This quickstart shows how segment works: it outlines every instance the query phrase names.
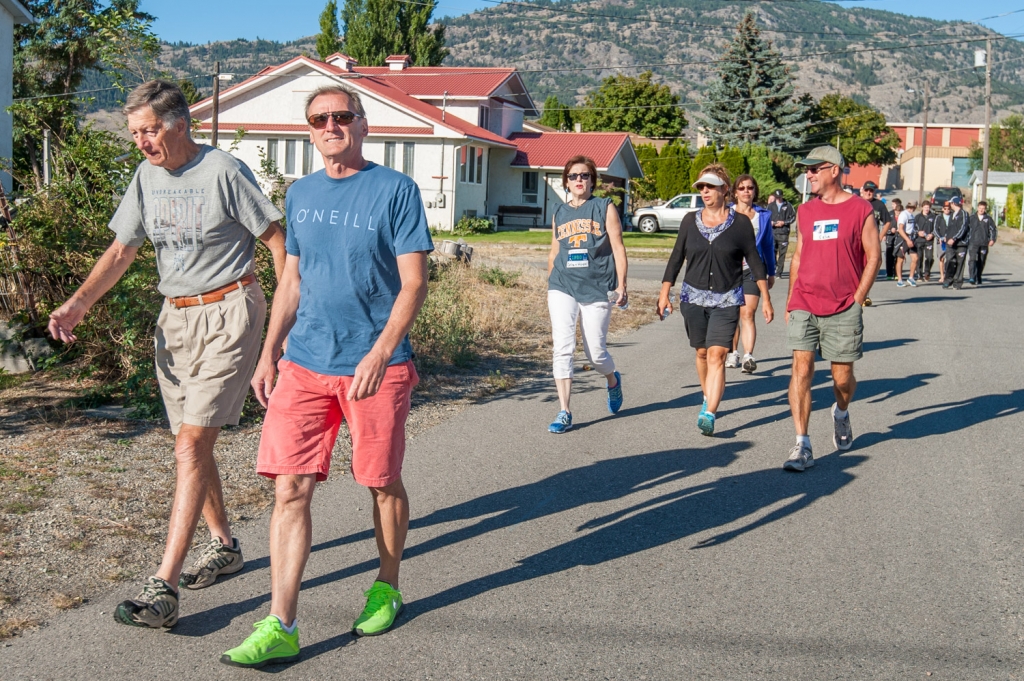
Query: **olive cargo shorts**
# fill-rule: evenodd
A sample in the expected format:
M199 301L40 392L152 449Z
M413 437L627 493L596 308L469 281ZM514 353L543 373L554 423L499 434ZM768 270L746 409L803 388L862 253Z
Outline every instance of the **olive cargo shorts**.
M258 282L240 289L229 292L223 301L177 309L165 301L157 322L155 335L157 376L172 433L177 434L182 424L209 427L238 424L240 416L259 354L262 332L268 305Z
M863 329L862 306L855 303L844 311L828 316L818 316L803 310L790 310L787 328L787 346L789 350L815 351L820 348L821 357L831 362L852 363L862 358Z

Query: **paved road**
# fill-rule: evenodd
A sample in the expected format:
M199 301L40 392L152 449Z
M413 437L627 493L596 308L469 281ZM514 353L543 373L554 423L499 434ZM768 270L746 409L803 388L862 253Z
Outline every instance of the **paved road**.
M1024 421L1024 365L1020 361L1022 260L998 248L989 261L991 285L979 290L943 291L934 285L904 291L882 281L872 293L877 306L866 311L866 357L858 366L859 389L852 413L856 446L841 456L831 450L830 381L819 363L811 434L819 465L805 474L784 473L780 467L793 439L785 395L788 377L781 322L761 331L759 372L752 377L731 372L717 438L701 438L694 427L700 396L679 316L627 336L613 350L624 377L626 406L615 419L604 414L603 393L594 375L584 375L573 403L579 429L560 437L544 432L556 409L553 389L541 383L473 407L411 441L405 471L415 514L402 575L408 608L396 629L383 637L355 640L347 632L376 568L366 492L346 477L324 485L315 500L315 549L307 571L300 616L305 660L279 671L284 678L425 679L1008 679L1022 676L1021 636L1024 465L1019 454ZM265 520L241 529L250 567L242 574L203 592L186 594L178 627L166 634L123 628L112 621L111 607L135 588L127 584L0 648L3 678L238 679L254 673L218 665L218 653L242 640L269 608Z

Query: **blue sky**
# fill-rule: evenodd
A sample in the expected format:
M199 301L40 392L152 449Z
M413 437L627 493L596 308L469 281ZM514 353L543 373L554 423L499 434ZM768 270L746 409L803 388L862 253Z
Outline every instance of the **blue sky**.
M281 41L291 40L318 32L318 17L327 0L289 0L285 3L275 0L142 0L140 8L158 18L153 29L163 40L203 43L215 40L252 39L257 37ZM841 2L845 6L862 7L945 20L959 20L978 21L984 18L1024 8L1024 0L975 0L969 3L959 0L864 0L857 2ZM495 4L478 0L440 0L435 16L454 16ZM982 22L987 26L1002 33L1024 33L1024 11L1004 17Z

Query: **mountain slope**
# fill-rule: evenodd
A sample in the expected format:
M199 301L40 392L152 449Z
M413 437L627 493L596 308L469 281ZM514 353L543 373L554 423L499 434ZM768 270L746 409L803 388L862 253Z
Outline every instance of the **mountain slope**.
M984 47L984 42L944 44L959 39L993 36L994 62L1014 60L993 70L993 105L1000 115L1024 105L1024 44L966 22L945 22L868 9L846 9L830 3L808 1L760 3L705 0L581 0L577 2L541 2L531 5L508 3L460 17L447 19L451 65L515 65L524 71L525 80L538 104L550 93L565 101L582 102L582 95L613 73L636 74L647 68L691 104L696 103L704 86L716 75L712 61L720 56L743 12L754 11L764 34L795 67L797 89L819 97L835 90L873 104L891 120L915 119L923 107L920 93L926 78L932 88L931 121L983 122L983 75L973 71L974 49ZM630 68L592 69L599 66Z

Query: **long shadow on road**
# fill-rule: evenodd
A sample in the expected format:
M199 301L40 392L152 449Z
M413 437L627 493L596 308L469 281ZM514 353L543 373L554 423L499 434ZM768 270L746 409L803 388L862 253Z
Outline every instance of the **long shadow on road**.
M407 613L410 618L475 597L493 590L583 566L600 564L671 543L747 519L744 524L695 541L692 550L717 545L797 512L844 487L856 478L848 470L861 464L868 457L833 454L820 459L817 467L805 475L794 475L775 468L722 477L714 481L646 498L630 506L586 522L576 529L582 536L521 560L514 567L461 584L407 605ZM646 469L666 456L680 460L713 458L716 466L736 456L724 446L723 453L670 451L624 458L594 464L614 475ZM531 491L535 497L547 493L546 480L535 484L540 487ZM768 513L758 518L746 518L773 507ZM646 483L639 488L651 489L653 485ZM739 448L746 449L750 445L742 443Z

